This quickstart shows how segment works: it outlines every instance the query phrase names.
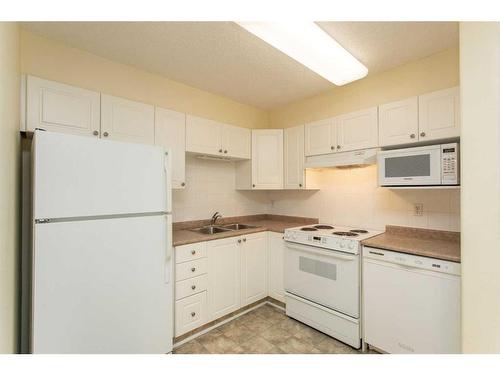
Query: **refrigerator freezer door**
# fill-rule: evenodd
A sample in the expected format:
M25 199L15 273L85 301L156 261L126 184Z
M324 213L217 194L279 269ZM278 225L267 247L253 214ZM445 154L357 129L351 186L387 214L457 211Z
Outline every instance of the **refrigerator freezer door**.
M86 137L40 131L36 131L34 137L34 176L33 180L34 194L34 219L63 218L156 212L170 212L170 174L168 158L161 147L104 140Z
M173 299L171 259L168 259L168 250L172 243L165 226L170 224L169 215L36 224L34 234L35 248L33 264L33 315L31 348L33 353L169 353L172 349L173 325Z

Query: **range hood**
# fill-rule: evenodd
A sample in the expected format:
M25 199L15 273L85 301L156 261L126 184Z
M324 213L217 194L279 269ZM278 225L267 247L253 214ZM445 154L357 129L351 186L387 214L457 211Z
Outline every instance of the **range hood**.
M377 148L371 148L373 149L368 149L320 155L310 156L306 157L305 162L305 168L318 168L341 167L376 164L377 160Z

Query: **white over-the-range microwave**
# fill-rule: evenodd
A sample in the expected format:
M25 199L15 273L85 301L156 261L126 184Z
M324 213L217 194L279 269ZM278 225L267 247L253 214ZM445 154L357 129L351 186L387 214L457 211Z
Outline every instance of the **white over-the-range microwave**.
M392 150L382 151L378 152L378 172L379 186L422 186L459 185L459 143L443 144Z

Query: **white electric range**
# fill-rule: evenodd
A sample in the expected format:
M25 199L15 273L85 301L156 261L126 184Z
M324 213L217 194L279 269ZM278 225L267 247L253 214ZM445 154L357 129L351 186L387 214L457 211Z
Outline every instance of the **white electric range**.
M356 348L360 348L361 344L360 313L360 290L361 264L360 260L361 240L383 233L379 231L322 224L317 224L286 229L284 237L286 242L285 267L286 314Z

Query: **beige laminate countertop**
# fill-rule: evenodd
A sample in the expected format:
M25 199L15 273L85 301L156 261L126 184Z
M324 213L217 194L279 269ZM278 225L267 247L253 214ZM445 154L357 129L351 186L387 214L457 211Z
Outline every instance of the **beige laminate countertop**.
M239 223L253 225L257 228L244 229L213 234L201 234L188 230L210 224L209 220L174 223L173 230L173 247L177 246L206 241L219 239L266 231L270 231L279 233L283 233L285 229L304 225L317 224L319 219L278 215L266 215L253 215L237 217L224 218L217 221L217 225L224 225L234 223Z
M460 251L460 232L455 232L441 231L424 229L393 226L387 226L385 233L370 238L362 241L362 245L383 249L439 259L456 262L461 262Z

